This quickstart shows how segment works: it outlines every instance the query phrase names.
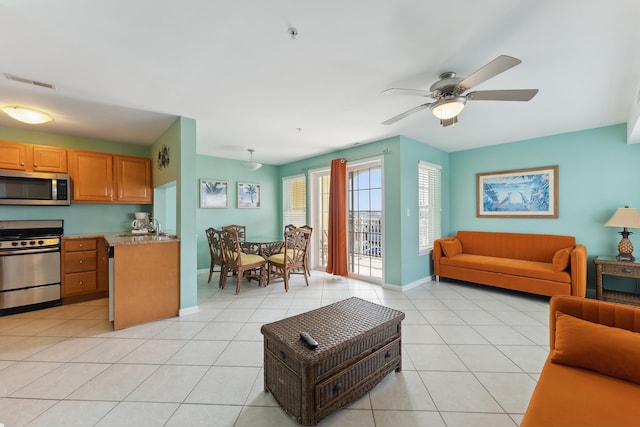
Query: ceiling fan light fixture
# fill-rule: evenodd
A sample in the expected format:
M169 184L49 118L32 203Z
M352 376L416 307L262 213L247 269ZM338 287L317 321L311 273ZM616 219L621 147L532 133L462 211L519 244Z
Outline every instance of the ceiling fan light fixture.
M253 154L255 150L253 149L247 149L250 153L250 161L242 162L242 166L249 170L254 171L262 167L262 163L256 162L253 161Z
M463 110L466 103L466 97L460 96L445 98L437 101L430 106L430 108L435 117L441 120L447 120L457 116Z
M43 111L38 110L33 108L15 105L2 106L1 110L9 116L15 120L25 123L30 124L41 124L53 121L53 117L49 114Z

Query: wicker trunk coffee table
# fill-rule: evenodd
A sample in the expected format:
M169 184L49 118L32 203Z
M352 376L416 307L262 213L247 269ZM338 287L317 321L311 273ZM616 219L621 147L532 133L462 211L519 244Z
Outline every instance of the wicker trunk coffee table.
M336 410L353 402L365 394L390 372L401 370L401 322L405 316L402 312L354 297L301 314L263 325L261 331L264 336L264 378L266 391L271 392L282 408L304 425L313 425ZM300 332L308 332L318 343L316 350L310 350L300 338Z

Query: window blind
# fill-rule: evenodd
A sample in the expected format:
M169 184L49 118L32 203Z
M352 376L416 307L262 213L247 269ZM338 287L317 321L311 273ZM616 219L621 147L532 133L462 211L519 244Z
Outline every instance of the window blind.
M288 177L283 178L283 225L292 224L296 226L301 226L307 224L306 205L306 178L303 174L298 176Z
M441 238L441 166L422 161L419 161L418 170L418 209L419 251L420 255L426 254L432 249L434 240Z

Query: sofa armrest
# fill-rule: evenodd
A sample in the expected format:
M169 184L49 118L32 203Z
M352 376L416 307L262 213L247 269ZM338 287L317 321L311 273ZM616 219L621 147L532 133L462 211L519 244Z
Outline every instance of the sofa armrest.
M585 245L578 244L571 253L570 257L571 275L571 295L575 296L584 297L586 296L587 270L587 249Z
M445 237L435 240L433 246L433 253L434 275L439 277L440 265L440 258L445 256L440 243L442 241L450 241L455 239L455 237Z

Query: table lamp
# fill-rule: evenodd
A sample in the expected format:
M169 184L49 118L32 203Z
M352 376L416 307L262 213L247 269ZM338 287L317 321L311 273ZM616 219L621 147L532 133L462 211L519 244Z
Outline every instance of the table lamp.
M617 232L623 236L617 247L619 253L616 257L616 260L623 261L635 261L635 258L632 254L633 250L633 246L628 237L633 233L627 230L630 228L640 228L640 216L639 216L636 208L629 208L629 206L625 206L624 208L618 208L609 220L605 224L605 226L622 227L623 231Z

